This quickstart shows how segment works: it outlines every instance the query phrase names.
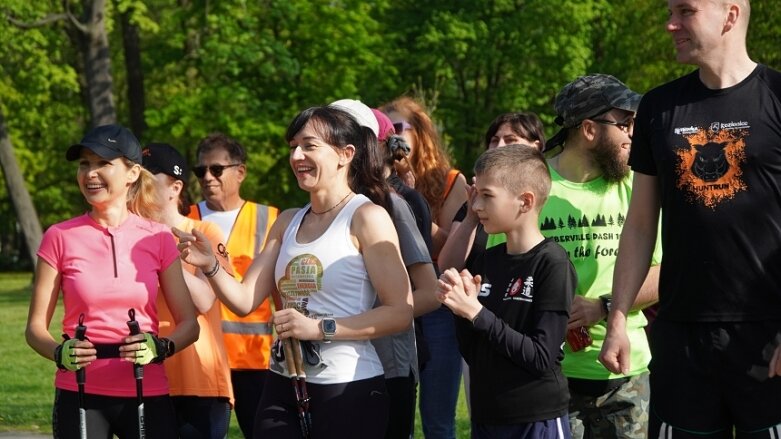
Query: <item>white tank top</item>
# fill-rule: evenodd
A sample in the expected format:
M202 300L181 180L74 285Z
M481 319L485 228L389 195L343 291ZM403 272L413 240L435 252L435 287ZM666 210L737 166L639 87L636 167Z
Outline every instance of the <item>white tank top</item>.
M275 269L276 284L286 307L294 307L307 312L312 318L327 317L340 318L360 314L372 309L377 294L370 281L361 255L350 237L350 227L355 210L371 200L357 193L344 207L321 236L306 244L298 244L296 237L302 220L310 208L308 204L296 213L284 234ZM383 368L371 342L367 340L360 341L356 340L348 341L335 340L330 343L312 342L319 345L325 368L306 365L307 381L319 384L331 384L355 381L383 375ZM287 376L283 366L277 363L272 355L271 370Z

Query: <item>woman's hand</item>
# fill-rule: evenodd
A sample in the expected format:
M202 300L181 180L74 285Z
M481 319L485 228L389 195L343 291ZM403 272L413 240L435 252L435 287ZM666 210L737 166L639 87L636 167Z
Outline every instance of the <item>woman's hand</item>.
M197 230L193 229L191 234L173 227L172 232L179 240L177 247L180 252L180 256L183 261L197 267L206 273L213 268L215 264L216 258L212 250L212 245L203 233Z
M54 358L58 367L72 371L78 370L87 366L97 359L97 352L93 344L88 340L68 339L56 348Z
M294 338L300 340L323 340L323 335L319 325L319 321L305 316L293 308L280 310L275 312L272 317L273 324L280 339Z

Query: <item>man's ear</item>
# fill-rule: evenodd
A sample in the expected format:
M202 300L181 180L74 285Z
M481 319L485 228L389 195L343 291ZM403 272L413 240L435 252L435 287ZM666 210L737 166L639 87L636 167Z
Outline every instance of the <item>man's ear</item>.
M239 183L242 183L243 181L246 177L246 164L242 163L237 167L236 173L237 171L237 179Z
M591 141L595 140L597 135L597 123L592 121L588 119L586 119L581 122L580 130L582 134L586 140Z
M741 11L739 6L735 4L731 4L728 8L723 27L723 34L732 30L736 27L742 11Z

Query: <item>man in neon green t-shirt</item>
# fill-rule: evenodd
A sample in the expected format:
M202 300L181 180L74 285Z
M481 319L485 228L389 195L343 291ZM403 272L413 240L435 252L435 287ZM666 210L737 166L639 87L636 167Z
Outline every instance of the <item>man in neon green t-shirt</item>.
M610 307L613 270L616 259L619 240L632 192L632 180L627 163L635 111L640 97L613 76L598 74L579 78L565 86L556 97L555 108L558 115L556 122L563 127L546 145L546 149L561 147L558 154L549 159L552 182L551 193L540 215L540 227L543 234L554 239L565 248L577 272L578 282L568 327L571 332L584 327L594 343L581 349L567 342L562 368L568 379L571 397L569 417L573 437L644 438L647 430L649 392L647 367L650 360L650 352L644 328L648 324L640 309L656 302L658 295L658 266L661 256L658 242L651 270L626 324L632 346L632 368L625 376L612 374L599 363L598 357L606 331L605 321ZM487 248L504 241L503 235L491 235Z

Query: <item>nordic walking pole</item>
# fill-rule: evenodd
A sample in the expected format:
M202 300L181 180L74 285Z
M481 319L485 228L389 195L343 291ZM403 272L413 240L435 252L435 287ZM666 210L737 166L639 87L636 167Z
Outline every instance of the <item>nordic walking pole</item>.
M80 367L76 372L76 379L78 387L79 420L79 430L81 439L87 439L86 417L85 394L85 390L86 372L85 367ZM75 339L82 341L86 339L86 327L83 323L85 317L83 313L79 317L78 326L76 327L75 334Z
M285 359L285 363L287 371L290 376L295 395L302 437L305 439L310 439L311 422L311 418L308 411L309 405L309 398L306 390L305 383L306 376L303 370L303 366L297 367L296 360L295 351L299 352L298 358L301 358L300 347L299 341L291 338L281 340ZM279 310L283 309L282 299L278 291L274 289L271 294L275 309ZM295 342L297 349L293 346Z
M291 342L293 354L293 362L296 372L296 378L298 382L298 390L301 396L299 403L304 417L303 421L306 428L304 436L305 439L311 437L311 415L309 411L309 405L310 397L309 397L306 385L306 374L303 363L303 356L301 342L297 339L291 339Z
M145 423L144 416L145 418L143 396L143 365L138 364L134 364L134 374L136 382L137 400L138 407L137 411L138 415L138 419L139 439L145 439ZM140 334L140 329L138 323L135 319L135 311L132 307L128 312L129 320L127 323L131 335L135 335Z

